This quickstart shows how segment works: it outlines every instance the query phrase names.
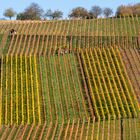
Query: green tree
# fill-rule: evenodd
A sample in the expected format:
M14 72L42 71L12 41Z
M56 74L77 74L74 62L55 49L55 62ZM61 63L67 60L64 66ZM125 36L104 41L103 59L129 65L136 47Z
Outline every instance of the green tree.
M53 14L53 11L50 9L48 9L44 15L44 18L48 18L51 19Z
M12 9L14 8L9 8L4 11L4 16L10 18L8 19L12 20L10 19L16 15L16 12Z
M55 10L52 14L52 18L55 19L59 19L63 17L63 12L59 10Z
M59 19L63 17L63 12L59 10L52 11L51 9L48 9L44 15L45 19L47 17L50 19Z
M17 14L17 15L16 19L19 20L27 20L28 15L27 15L24 13L21 13Z

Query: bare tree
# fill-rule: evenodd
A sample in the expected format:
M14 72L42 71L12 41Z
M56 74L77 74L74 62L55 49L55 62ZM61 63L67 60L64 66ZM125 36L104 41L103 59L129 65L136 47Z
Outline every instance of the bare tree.
M110 8L105 8L103 11L104 16L107 18L113 14L113 10Z
M98 18L98 16L102 14L102 10L98 5L97 7L96 5L92 7L90 11L90 14L94 16L92 17Z
M134 15L140 16L140 3L136 3L138 4L130 5L131 4L127 5L121 5L117 8L116 12L116 16L119 16L117 17L122 16L129 16L133 15L136 16Z
M117 17L122 16L129 16L133 14L132 8L130 6L126 6L122 5L118 7L116 13L116 15Z
M85 18L89 16L89 14L87 10L85 8L81 7L77 7L73 9L72 9L71 13L69 15L70 18Z
M11 18L15 16L16 14L16 12L12 9L14 8L9 8L5 10L3 15L6 17L8 17L11 21Z
M30 6L25 9L23 13L19 13L17 16L17 19L26 20L28 19L33 20L38 20L42 18L40 17L42 17L44 12L42 8L36 3L31 3Z
M43 10L37 3L31 3L31 5L25 9L25 14L26 14L32 19L40 19L41 18L44 11Z
M136 4L131 7L133 12L133 15L137 15L140 16L140 3L138 3Z

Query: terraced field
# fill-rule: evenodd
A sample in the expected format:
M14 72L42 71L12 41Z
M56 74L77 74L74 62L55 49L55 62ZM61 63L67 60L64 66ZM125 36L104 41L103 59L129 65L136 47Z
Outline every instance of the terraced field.
M127 72L130 77L130 79L134 88L135 92L136 95L140 105L140 68L139 70L140 66L140 57L139 50L135 49L122 49L121 52L122 57L125 65L126 67Z
M45 55L50 56L51 54L55 55L56 54L61 54L65 52L68 53L74 52L76 50L83 48L94 48L99 47L114 46L118 46L122 48L129 48L130 45L132 49L133 48L139 48L139 42L138 37L134 37L130 38L126 37L125 38L117 37L93 37L95 36L87 37L80 37L76 36L74 37L58 36L38 35L10 35L4 34L1 41L1 46L0 54L7 55L5 54L19 55L17 56L24 55L28 56L33 55Z
M0 28L0 33L2 37L4 33L5 34L1 43L1 48L4 48L3 53L7 53L13 51L13 53L20 53L24 54L27 50L27 54L29 53L37 52L35 53L45 54L58 52L59 48L67 49L69 52L78 48L100 47L113 46L115 45L127 48L130 46L134 48L139 48L140 40L138 36L140 35L139 26L140 28L140 18L136 16L137 17L131 17L111 18L107 19L103 19L81 20L64 20L58 21L60 20L48 21L1 21ZM12 35L8 34L10 29L15 29L17 34ZM27 47L34 46L29 48L33 51L31 51ZM19 45L21 49L17 49Z
M103 19L84 20L38 21L0 21L0 139L4 140L31 139L41 140L43 139L88 140L136 140L140 140L140 134L140 55L139 51L140 43L139 37L140 27L140 17L127 17ZM10 34L9 29L16 29L17 33Z
M72 123L62 124L51 124L51 127L46 125L47 124L42 125L38 125L36 126L32 124L33 125L29 125L25 124L24 126L22 125L18 125L5 126L1 127L0 136L1 139L13 139L15 140L20 138L21 139L37 139L35 140L42 139L86 139L86 140L90 139L94 140L99 139L115 139L117 140L122 139L126 139L135 140L140 138L140 134L139 136L140 130L140 120L139 118L137 119L130 119L114 120L99 122L92 122L88 121L88 122L73 121ZM123 134L122 131L121 126L123 123ZM59 127L61 129L56 129L57 126L57 128Z
M27 34L32 35L30 34L49 35L65 35L80 36L78 35L85 36L92 36L90 35L99 36L99 35L106 36L118 36L122 35L124 36L126 35L135 36L139 34L139 27L140 17L136 16L137 17L130 16L132 17L119 17L121 18L114 17L106 19L106 18L93 19L77 20L76 19L72 20L66 20L40 21L1 21L0 30L1 28L0 33L2 34L13 28L17 30L18 32L18 34Z
M114 48L116 49L110 48L102 49L98 48L100 49L93 49L81 51L81 59L87 80L89 90L91 95L90 96L92 97L94 106L93 110L95 110L96 118L100 120L101 119L108 119L109 117L113 119L116 118L137 117L139 109L138 102L135 95L131 84L127 75L121 59L120 56L118 49Z

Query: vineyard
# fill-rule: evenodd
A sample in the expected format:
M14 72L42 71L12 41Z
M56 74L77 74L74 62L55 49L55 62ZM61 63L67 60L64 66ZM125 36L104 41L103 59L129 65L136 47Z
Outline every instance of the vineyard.
M77 20L28 21L0 21L0 139L5 140L31 139L42 140L54 139L85 140L140 140L140 16L131 17L89 19ZM9 31L13 28L16 32L12 33Z

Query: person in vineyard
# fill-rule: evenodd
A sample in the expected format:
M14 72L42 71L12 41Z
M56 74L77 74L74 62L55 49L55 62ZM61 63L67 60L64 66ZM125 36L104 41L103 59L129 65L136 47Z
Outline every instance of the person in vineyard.
M65 47L64 47L60 49L60 54L63 54L61 55L66 54L68 53L68 51L66 47Z
M11 35L16 34L17 33L15 29L12 29L9 31Z

